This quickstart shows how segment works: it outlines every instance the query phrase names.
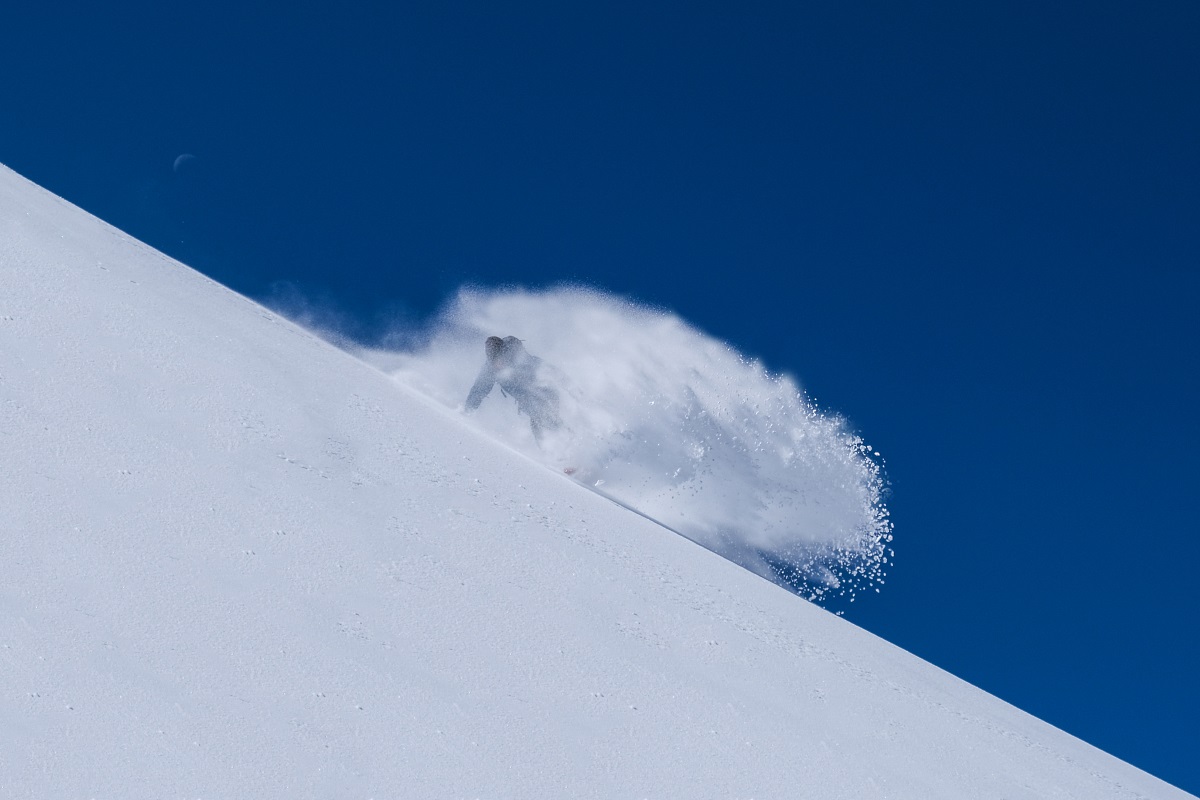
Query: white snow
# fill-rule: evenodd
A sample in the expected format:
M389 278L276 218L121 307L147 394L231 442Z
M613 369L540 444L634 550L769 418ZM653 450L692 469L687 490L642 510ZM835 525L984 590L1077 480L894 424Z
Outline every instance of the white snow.
M700 797L710 798L1171 798L1186 794L976 689L474 431L454 412L409 390L373 368L0 168L0 721L0 798Z
M488 334L516 335L544 361L542 371L559 396L563 425L536 444L526 418L515 413L515 402L496 391L470 419L479 429L555 469L576 468L575 477L687 537L771 579L793 586L808 598L850 599L884 579L893 527L883 501L885 482L879 461L840 417L816 409L790 377L772 374L763 365L693 327L675 315L594 290L567 286L544 291L464 289L426 329L394 331L378 349L351 349L411 387L452 408L460 408L483 359L483 341Z

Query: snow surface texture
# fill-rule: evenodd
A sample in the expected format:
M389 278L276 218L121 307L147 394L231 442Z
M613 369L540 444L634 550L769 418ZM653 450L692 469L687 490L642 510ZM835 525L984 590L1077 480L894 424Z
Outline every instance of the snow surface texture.
M558 390L564 426L535 442L527 418L518 415L515 401L497 388L472 419L478 428L558 470L570 469L577 479L744 566L794 588L811 599L848 597L884 582L892 537L878 455L837 416L825 414L808 401L791 378L768 373L762 365L690 326L677 317L590 289L562 288L542 292L464 290L427 329L395 335L399 348L357 351L408 386L458 410L483 362L483 340L490 335L517 335L531 353L543 359L544 382Z
M451 412L265 309L215 284L0 168L0 621L0 798L956 798L1180 798L1188 795L952 677L480 434Z

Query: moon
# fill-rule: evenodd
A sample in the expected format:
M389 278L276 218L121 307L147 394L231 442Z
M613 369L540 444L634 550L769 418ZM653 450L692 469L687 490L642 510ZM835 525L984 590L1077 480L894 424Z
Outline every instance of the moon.
M176 157L173 164L173 171L177 173L182 169L185 164L196 159L195 155L188 153L183 153Z

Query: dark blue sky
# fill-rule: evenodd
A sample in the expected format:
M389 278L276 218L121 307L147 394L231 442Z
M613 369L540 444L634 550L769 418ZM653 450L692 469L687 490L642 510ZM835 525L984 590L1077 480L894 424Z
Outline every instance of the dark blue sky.
M1197 621L1197 346L1200 342L1200 6L1193 2L1091 3L920 3L758 4L478 3L315 5L112 4L89 11L28 2L5 12L0 51L0 162L244 294L270 301L280 280L349 317L361 337L430 313L460 284L584 282L675 310L696 325L800 379L818 401L845 414L888 459L899 558L883 594L853 610L853 621L1040 717L1194 793L1200 792L1200 638Z

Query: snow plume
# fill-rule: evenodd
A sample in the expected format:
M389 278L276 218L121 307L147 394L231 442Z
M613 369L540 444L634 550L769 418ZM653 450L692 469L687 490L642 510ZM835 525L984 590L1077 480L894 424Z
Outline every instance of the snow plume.
M856 593L883 583L892 539L879 456L837 416L816 409L789 376L777 375L672 315L593 290L562 288L544 291L463 290L424 331L392 337L393 346L359 353L399 381L449 407L460 408L484 361L485 337L517 335L530 353L544 359L543 378L559 390L563 426L537 442L514 401L496 387L470 419L479 429L703 545L814 600L853 599Z

